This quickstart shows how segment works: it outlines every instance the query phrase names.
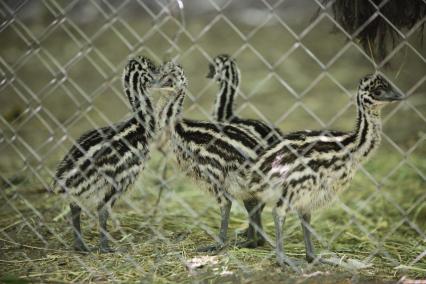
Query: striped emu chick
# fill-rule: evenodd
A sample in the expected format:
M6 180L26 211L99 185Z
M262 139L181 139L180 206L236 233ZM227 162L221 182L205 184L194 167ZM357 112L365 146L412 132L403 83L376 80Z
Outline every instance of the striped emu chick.
M181 118L182 107L186 92L187 81L182 68L169 61L160 68L160 88L166 88L170 90L168 97L163 103L158 113L158 129L164 129L169 131L171 142L170 144L179 165L185 173L201 183L214 195L220 207L221 215L221 223L218 243L205 247L199 248L199 251L212 251L221 249L225 245L230 212L233 198L245 200L252 197L239 186L244 183L244 173L264 148L261 141L257 140L250 132L230 124L199 121Z
M280 130L260 120L250 119L246 119L238 117L234 110L235 106L235 97L238 93L240 84L240 71L234 59L228 55L224 54L214 57L209 66L209 71L207 78L213 79L218 83L219 87L213 111L213 117L215 121L222 122L227 122L249 131L266 145L271 146L277 143L282 135ZM256 226L258 231L262 231L261 214L264 206L258 202L255 198L244 201L244 205L248 212L251 212L250 217L250 223L249 228L244 232L252 241L240 244L243 247L255 247L258 245L262 245L265 241L260 233L255 234L253 224Z
M62 194L70 204L72 225L74 233L74 248L78 251L89 251L83 240L80 227L80 220L81 208L86 209L90 212L97 210L100 224L100 252L112 252L108 242L107 221L110 210L118 197L132 185L143 168L148 158L148 146L154 134L156 125L153 108L148 93L155 75L156 69L153 63L147 57L137 57L130 60L124 69L123 80L124 89L134 114L128 120L114 125L88 131L77 140L58 166L54 180L53 192Z
M219 55L213 58L213 63L209 63L209 72L207 77L215 80L219 85L219 91L217 95L213 111L213 117L215 121L222 122L228 122L239 126L245 128L250 131L260 139L265 141L270 146L279 141L282 134L280 130L260 120L240 118L235 112L235 97L238 93L240 82L240 72L235 60L228 55Z
M273 206L273 212L276 230L276 253L279 264L293 264L283 252L282 230L286 215L291 210L296 211L303 220L302 224L307 260L311 262L316 259L313 248L309 227L311 211L327 204L342 190L348 186L350 181L362 163L366 162L378 147L381 139L381 121L380 114L382 107L391 102L400 100L405 97L399 93L379 74L365 76L360 82L357 95L357 102L358 116L355 130L351 132L325 131L302 131L289 134L283 137L281 142L265 151L258 159L249 174L250 192L264 202ZM319 258L318 260L327 263L327 261Z

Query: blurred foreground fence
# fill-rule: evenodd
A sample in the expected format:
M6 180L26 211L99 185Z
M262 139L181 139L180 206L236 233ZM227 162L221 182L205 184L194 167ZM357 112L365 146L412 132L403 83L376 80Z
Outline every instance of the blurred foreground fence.
M425 17L409 30L400 30L390 21L386 22L398 32L394 44L383 60L376 61L335 21L330 8L332 1L325 6L316 0L208 1L183 0L169 1L0 1L0 199L0 275L57 281L81 282L90 281L175 281L199 274L232 279L262 279L264 270L273 267L270 277L282 277L274 265L273 250L269 247L251 251L232 249L223 256L201 256L192 249L201 242L208 243L215 234L220 218L214 202L178 171L163 170L165 163L174 165L171 156L154 153L152 160L136 185L120 202L113 214L112 235L119 252L108 257L79 255L71 251L72 234L66 219L67 212L56 197L46 194L56 164L77 137L86 130L111 124L124 119L130 113L120 82L123 67L130 55L145 54L159 62L175 57L185 68L189 81L190 95L185 108L185 117L209 119L217 87L205 78L208 61L217 54L227 53L235 57L242 73L242 84L237 104L240 116L264 119L285 131L328 128L351 129L355 116L353 96L360 77L379 69L409 96L408 100L387 110L383 116L384 125L383 144L378 154L358 174L352 186L330 207L313 216L316 242L324 253L336 252L337 256L358 259L352 268L333 268L337 271L356 271L364 275L384 278L425 277L426 273L426 52L421 42ZM289 255L303 258L303 244L297 219L285 226ZM83 232L90 243L97 243L96 222L83 220ZM241 205L236 208L230 234L245 227L245 216ZM265 212L267 234L274 231L269 215ZM365 29L376 17L385 17L380 11L360 27ZM163 196L158 200L158 193L165 188ZM394 0L380 2L382 7Z

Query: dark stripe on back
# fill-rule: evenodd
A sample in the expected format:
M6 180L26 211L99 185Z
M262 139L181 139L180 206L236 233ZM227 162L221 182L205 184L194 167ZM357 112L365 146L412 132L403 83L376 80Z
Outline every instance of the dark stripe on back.
M197 130L193 131L186 131L181 124L175 124L175 130L180 137L184 140L188 142L192 142L201 146L205 146L206 151L218 155L224 159L228 162L234 161L243 162L248 159L241 150L236 148L222 140L211 135Z
M212 131L213 132L224 135L231 139L239 142L246 147L251 149L255 149L259 147L259 146L256 140L237 127L227 124L215 124L206 122L190 120L185 119L184 122L188 127L199 128Z
M276 128L271 127L261 121L252 119L247 119L235 118L233 119L232 119L231 123L248 126L249 127L253 127L254 131L260 135L263 139L266 139L268 145L271 146L281 141L281 137L283 136L280 130Z

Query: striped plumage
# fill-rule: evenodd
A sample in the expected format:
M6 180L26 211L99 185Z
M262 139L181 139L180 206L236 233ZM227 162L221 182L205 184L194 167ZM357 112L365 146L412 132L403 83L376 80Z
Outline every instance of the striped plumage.
M123 87L131 106L133 114L128 120L114 125L88 131L77 140L58 166L55 174L53 192L62 194L70 204L74 237L74 246L77 251L88 251L81 236L80 223L80 214L82 208L89 211L97 210L99 215L100 228L100 252L106 252L111 251L108 243L107 230L107 221L110 209L118 197L133 184L148 158L148 146L154 134L156 123L152 104L148 93L155 75L156 69L152 62L146 57L137 57L128 61L123 74Z
M244 173L264 148L259 140L248 131L227 123L217 123L185 119L181 118L182 105L186 94L186 79L181 66L169 62L162 66L160 71L161 77L160 82L161 86L171 88L168 99L164 101L158 115L158 129L166 129L170 132L171 147L182 170L188 175L201 182L215 197L221 209L221 223L220 232L217 244L199 249L202 251L219 250L225 243L231 206L233 197L244 200L252 197L239 186L244 183Z
M381 137L381 125L380 112L382 107L392 101L401 100L403 96L395 91L389 83L379 74L365 76L360 82L357 97L358 117L355 130L351 132L327 131L302 131L289 134L283 137L281 142L265 151L258 159L248 175L250 182L250 192L264 202L273 206L274 217L276 228L276 248L278 261L281 265L288 261L283 252L282 229L286 214L291 210L297 211L304 221L303 227L306 251L308 261L313 261L315 257L308 227L311 211L330 202L338 192L345 189L361 164L370 158L379 145Z
M272 145L279 141L282 135L280 130L260 120L240 118L235 112L235 98L238 94L240 83L240 72L235 60L228 55L224 54L213 57L213 63L209 63L209 72L207 77L215 80L219 85L219 91L216 97L213 113L213 120L220 122L228 122L237 125L250 131L260 139L265 141L268 145Z
M219 91L217 94L213 111L213 120L220 122L227 122L244 129L250 132L265 144L271 146L279 141L282 134L280 130L260 120L240 118L235 112L235 98L238 94L241 78L239 69L235 60L228 55L224 54L215 56L209 66L209 72L207 77L216 81L219 86ZM260 233L255 236L251 236L254 234L251 224L255 224L258 231L262 231L261 214L264 206L254 199L246 200L244 204L248 212L250 212L250 223L249 227L245 232L252 241L240 244L240 246L251 247L255 247L264 243L264 239Z

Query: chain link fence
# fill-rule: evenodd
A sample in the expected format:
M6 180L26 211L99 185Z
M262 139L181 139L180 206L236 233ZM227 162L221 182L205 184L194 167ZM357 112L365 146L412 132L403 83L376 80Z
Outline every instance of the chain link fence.
M426 52L421 39L425 18L409 30L400 30L392 48L383 60L377 60L366 51L334 20L330 6L314 0L210 1L185 0L161 1L58 1L1 1L0 96L0 281L83 282L239 282L312 280L338 282L350 279L361 282L388 279L403 281L412 278L426 278ZM77 138L85 131L123 121L130 113L121 83L121 73L129 57L141 54L151 57L158 63L173 58L181 63L190 81L184 116L197 119L210 119L218 90L215 83L206 78L211 57L224 52L235 58L242 74L242 83L236 105L240 117L261 119L275 125L284 132L307 129L352 129L356 115L354 97L359 79L378 68L409 97L405 102L388 107L382 116L384 128L382 144L377 154L361 169L348 189L329 207L313 212L314 243L321 254L339 259L347 265L333 267L317 264L303 264L302 274L276 266L274 251L270 243L252 250L233 247L248 222L242 204L234 203L228 235L231 243L226 250L214 255L195 252L197 247L212 241L218 229L220 215L213 198L206 197L202 188L177 169L172 154L158 143L152 146L151 159L135 185L117 203L112 213L110 225L111 241L118 251L111 254L80 254L72 251L72 231L69 223L67 206L60 197L48 194L56 165ZM285 226L286 252L293 258L304 259L303 237L298 219L290 216ZM97 218L89 214L82 219L84 237L89 245L96 246L98 238ZM266 209L263 215L266 235L273 239L274 231L270 210Z

